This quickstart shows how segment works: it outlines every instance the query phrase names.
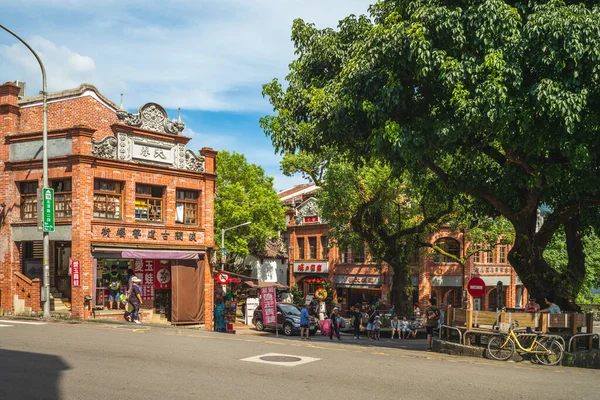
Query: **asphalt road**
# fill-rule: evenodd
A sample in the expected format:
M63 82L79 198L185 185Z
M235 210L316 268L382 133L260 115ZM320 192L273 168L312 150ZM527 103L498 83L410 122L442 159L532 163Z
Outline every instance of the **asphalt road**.
M418 341L407 348L401 342L383 338L381 342L344 340L331 342L323 337L307 341L297 339L221 334L196 330L128 325L56 324L37 325L0 321L0 400L37 399L137 399L387 399L574 399L600 399L600 370L537 366L526 362L519 364L450 356L410 349L423 347ZM320 359L295 366L282 366L240 360L269 353Z

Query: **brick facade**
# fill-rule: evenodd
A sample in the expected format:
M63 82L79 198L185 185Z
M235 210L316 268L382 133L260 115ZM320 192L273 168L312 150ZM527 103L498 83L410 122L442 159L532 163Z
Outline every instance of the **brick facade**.
M49 158L49 180L70 179L72 184L71 203L72 218L56 219L56 225L70 227L72 259L79 260L82 266L81 286L71 288L72 318L82 318L84 314L84 296L94 294L93 248L110 247L156 250L181 250L204 253L206 275L204 279L205 309L205 322L208 329L212 326L212 276L207 261L209 252L214 245L213 233L214 229L215 151L206 147L199 152L204 158L204 171L200 171L137 161L127 161L92 155L93 145L105 138L125 134L155 143L174 146L187 144L190 139L184 136L138 128L121 123L117 115L118 107L106 99L91 85L82 85L78 89L49 96L48 113L48 138L70 140L73 149L68 154ZM11 160L11 146L27 145L41 139L41 102L35 97L18 100L18 88L10 82L0 86L0 204L6 203L5 217L0 230L0 307L9 312L12 308L12 296L21 294L15 288L16 282L23 286L23 279L14 275L22 272L22 253L19 242L13 240L11 233L15 228L24 229L37 226L36 220L21 220L21 196L18 183L38 181L38 187L42 187L42 159ZM119 219L102 219L94 216L94 182L100 180L119 182L123 186ZM161 221L144 222L136 218L136 184L145 184L162 188ZM188 190L198 194L196 223L188 225L176 223L176 190ZM40 295L32 289L27 295L34 311L41 311Z

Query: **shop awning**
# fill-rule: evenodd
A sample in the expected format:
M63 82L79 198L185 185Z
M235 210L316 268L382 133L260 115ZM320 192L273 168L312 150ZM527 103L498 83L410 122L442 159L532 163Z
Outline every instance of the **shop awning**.
M462 276L433 276L431 279L431 286L440 287L462 287Z
M197 250L199 251L170 249L147 249L100 247L93 246L93 255L96 256L95 252L106 258L111 257L138 259L169 259L173 260L180 259L192 259L196 260L200 258L200 256L205 254L205 251Z
M500 280L502 282L504 286L510 286L510 276L480 276L480 277L485 283L486 287L495 287Z

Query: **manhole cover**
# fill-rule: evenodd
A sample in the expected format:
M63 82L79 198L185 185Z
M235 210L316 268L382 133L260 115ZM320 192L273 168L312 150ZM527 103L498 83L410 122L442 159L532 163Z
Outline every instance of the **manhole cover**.
M259 359L261 360L269 362L295 362L302 361L302 359L298 357L288 356L264 356Z
M242 361L258 363L281 366L288 367L293 367L321 360L319 358L315 358L303 356L278 353L267 353L259 355L242 359L240 360Z

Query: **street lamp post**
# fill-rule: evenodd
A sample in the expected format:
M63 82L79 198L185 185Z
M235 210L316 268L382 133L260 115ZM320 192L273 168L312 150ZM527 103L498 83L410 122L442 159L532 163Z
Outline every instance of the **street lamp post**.
M245 223L234 226L229 228L223 229L222 228L221 247L221 271L225 270L224 269L225 251L224 242L224 238L225 232L239 227L248 225L252 223L253 222L245 222Z
M0 27L13 36L26 46L31 52L39 63L42 74L43 117L43 187L48 188L48 149L47 126L47 81L45 68L41 59L32 47L19 36L4 26L0 24ZM43 315L45 319L50 319L49 278L49 233L44 230L43 233L43 286L41 296L44 302Z

